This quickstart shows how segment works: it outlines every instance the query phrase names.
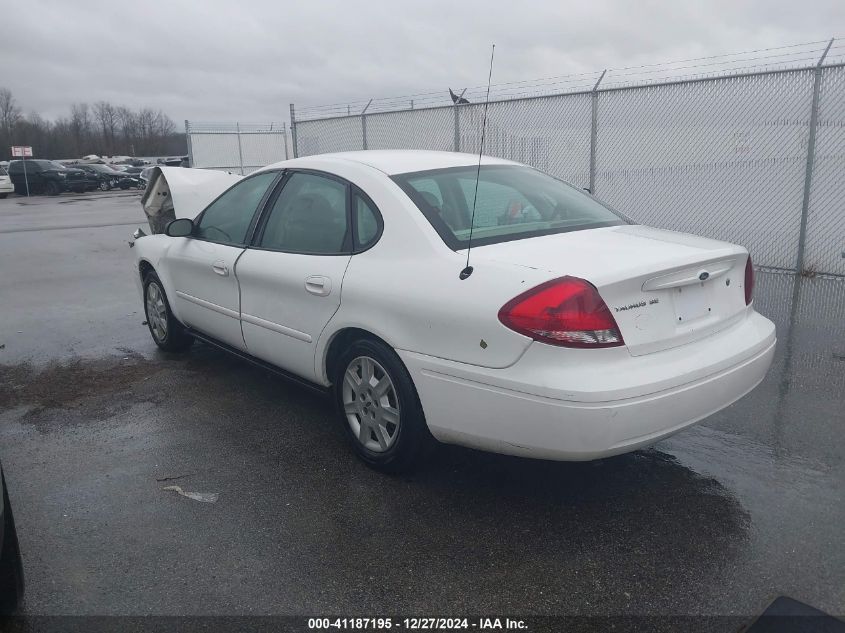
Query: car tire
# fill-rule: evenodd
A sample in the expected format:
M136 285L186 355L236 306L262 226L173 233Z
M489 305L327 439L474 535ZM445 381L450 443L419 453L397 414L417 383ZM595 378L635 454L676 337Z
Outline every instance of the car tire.
M157 346L166 352L180 352L188 349L193 343L194 339L174 316L162 284L158 276L153 272L149 272L145 277L143 282L144 300L144 306L147 324L152 337Z
M338 418L358 457L369 466L383 472L400 473L412 471L429 452L435 442L429 431L417 393L410 375L395 351L381 341L370 339L360 339L353 343L338 359L334 376L333 391Z
M58 196L61 192L61 188L57 182L53 181L49 181L45 183L44 190L45 194L49 196Z
M24 578L21 554L12 509L2 472L0 470L0 480L2 480L2 490L4 514L3 524L0 528L3 530L2 549L0 553L0 616L7 616L13 614L19 605L24 593Z
M111 186L109 182L104 180L102 182L101 180L98 186L99 190L105 192L110 190Z

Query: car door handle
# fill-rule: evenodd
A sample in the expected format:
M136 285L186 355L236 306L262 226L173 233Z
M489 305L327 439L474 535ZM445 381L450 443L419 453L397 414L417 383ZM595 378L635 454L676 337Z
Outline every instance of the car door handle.
M310 293L319 296L327 296L330 294L332 287L331 279L324 276L315 275L307 277L305 281L305 289Z
M223 260L219 260L212 263L212 268L215 273L222 276L229 276L229 271L228 267Z

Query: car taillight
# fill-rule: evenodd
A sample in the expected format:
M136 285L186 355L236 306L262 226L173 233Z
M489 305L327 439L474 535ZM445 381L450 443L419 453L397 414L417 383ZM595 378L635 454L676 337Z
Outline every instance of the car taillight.
M614 318L594 286L583 279L566 276L544 283L518 296L503 306L498 313L498 318L506 327L539 341L558 346L585 348L611 347L624 345L624 341Z
M751 257L749 254L746 265L745 272L744 288L746 305L750 305L753 300L753 293L755 280L753 266Z

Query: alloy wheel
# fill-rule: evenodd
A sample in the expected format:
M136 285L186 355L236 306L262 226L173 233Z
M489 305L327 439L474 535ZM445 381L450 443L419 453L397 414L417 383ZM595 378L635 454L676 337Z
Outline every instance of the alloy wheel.
M394 443L398 437L401 418L398 399L395 386L389 375L377 361L367 356L360 356L351 361L344 375L342 394L344 412L351 430L356 440L369 450L376 452L386 452Z
M147 320L153 335L159 342L164 341L167 335L167 308L164 302L163 294L157 283L153 282L148 284L146 294L146 302Z

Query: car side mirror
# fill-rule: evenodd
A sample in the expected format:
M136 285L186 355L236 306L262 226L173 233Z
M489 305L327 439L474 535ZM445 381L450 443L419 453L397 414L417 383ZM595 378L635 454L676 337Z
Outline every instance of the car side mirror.
M186 218L179 218L169 222L165 228L165 234L171 237L188 237L192 235L194 228L193 220Z

